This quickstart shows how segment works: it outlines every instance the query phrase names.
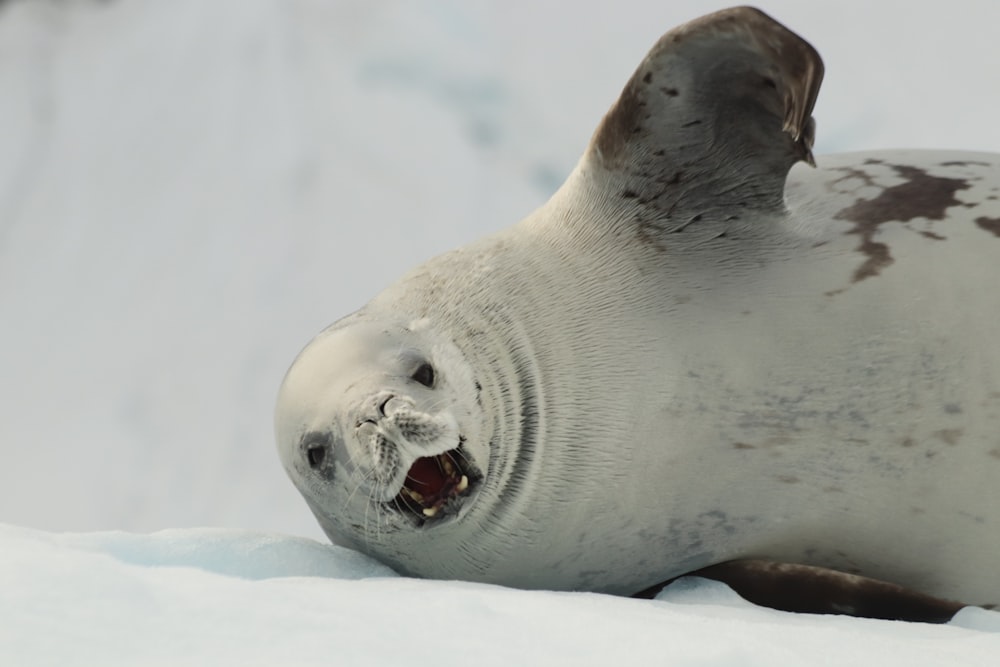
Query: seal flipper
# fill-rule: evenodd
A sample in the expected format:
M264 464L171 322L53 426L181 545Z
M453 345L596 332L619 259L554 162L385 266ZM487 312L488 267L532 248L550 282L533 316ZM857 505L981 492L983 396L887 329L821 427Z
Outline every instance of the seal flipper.
M889 583L820 567L760 560L736 560L707 567L684 576L697 576L725 583L742 597L755 604L783 611L820 614L841 614L857 617L932 623L947 623L965 604L936 598ZM633 595L638 598L653 598L668 581Z
M581 167L593 177L611 176L605 196L625 199L649 213L636 218L657 217L668 231L678 231L668 220L684 225L714 211L724 219L736 209L782 210L785 178L792 165L801 159L811 164L814 123L811 114L823 76L823 61L811 45L759 10L740 6L704 16L666 33L651 49L595 132Z

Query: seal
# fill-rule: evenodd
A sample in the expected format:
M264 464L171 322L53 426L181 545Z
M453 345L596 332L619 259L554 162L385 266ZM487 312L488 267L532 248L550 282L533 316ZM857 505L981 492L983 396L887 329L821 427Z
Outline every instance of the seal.
M929 595L983 605L1000 602L1000 225L1000 156L982 153L895 151L827 156L813 163L813 110L825 69L812 46L757 9L740 7L708 15L670 31L654 45L598 127L582 159L549 202L510 229L430 260L313 339L290 367L278 395L275 430L282 464L331 540L375 556L405 574L539 588L631 594L682 574L729 562L769 562L835 570L853 585L870 578Z

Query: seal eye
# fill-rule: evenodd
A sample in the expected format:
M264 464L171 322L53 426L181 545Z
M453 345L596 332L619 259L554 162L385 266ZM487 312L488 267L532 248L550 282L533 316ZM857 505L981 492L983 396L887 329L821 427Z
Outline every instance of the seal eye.
M435 375L433 367L428 363L424 361L411 376L411 378L425 387L432 388L435 380Z

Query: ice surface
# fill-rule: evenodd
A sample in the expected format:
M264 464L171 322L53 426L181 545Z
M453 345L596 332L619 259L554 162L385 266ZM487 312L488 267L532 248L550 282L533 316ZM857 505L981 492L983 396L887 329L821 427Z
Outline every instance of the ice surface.
M581 593L528 592L461 582L434 582L395 577L388 569L354 552L301 538L218 529L172 530L146 535L117 532L60 534L0 525L0 664L9 665L402 665L572 665L647 664L734 666L868 665L995 665L1000 649L1000 613L966 609L952 625L942 626L784 613L752 606L717 582L691 578L679 580L652 602Z

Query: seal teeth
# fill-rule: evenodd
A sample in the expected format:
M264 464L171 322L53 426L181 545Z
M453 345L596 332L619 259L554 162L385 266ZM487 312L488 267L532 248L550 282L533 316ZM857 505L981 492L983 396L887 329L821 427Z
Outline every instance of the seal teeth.
M394 509L421 520L436 520L454 513L464 500L459 498L467 493L477 479L475 475L476 471L467 471L461 462L467 457L459 448L443 453L415 459L412 463L395 498Z
M401 491L405 495L416 502L421 503L424 501L423 495L416 491L404 486Z

